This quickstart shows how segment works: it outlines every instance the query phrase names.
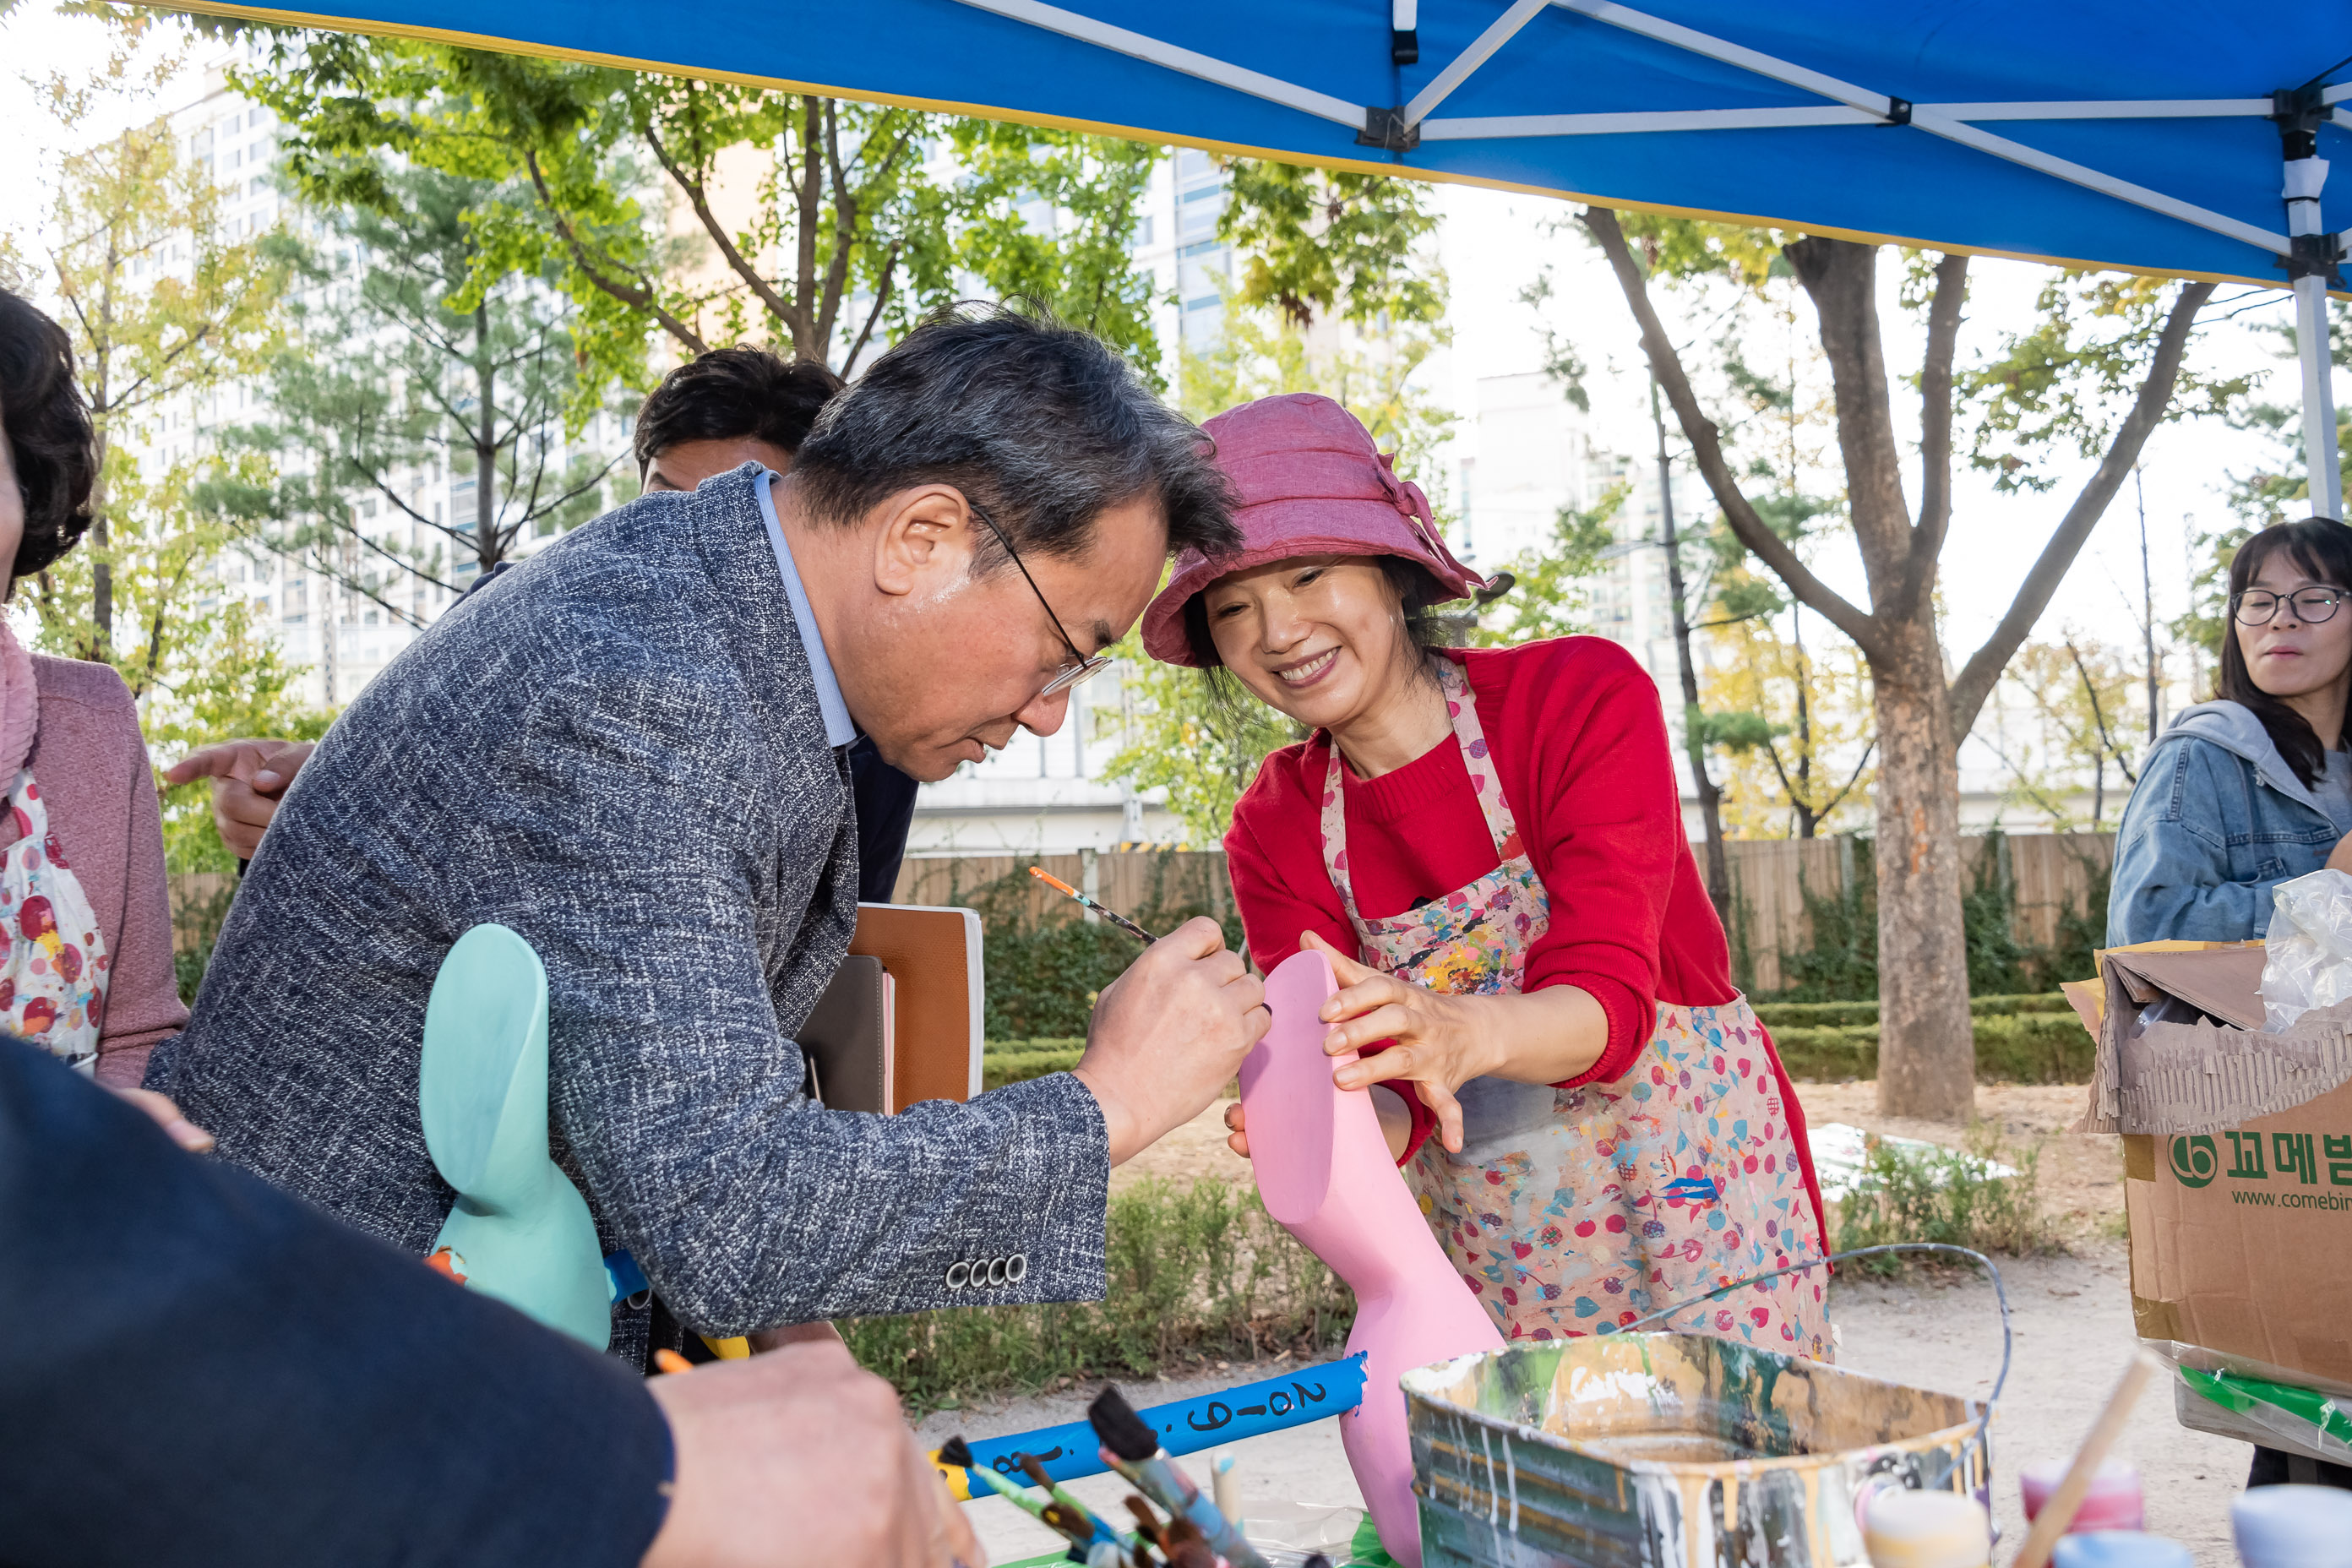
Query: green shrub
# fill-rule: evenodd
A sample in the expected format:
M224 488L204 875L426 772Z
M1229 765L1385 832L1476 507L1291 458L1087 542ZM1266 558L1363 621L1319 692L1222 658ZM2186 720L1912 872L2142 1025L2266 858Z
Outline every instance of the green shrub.
M860 1364L891 1380L918 1409L938 1408L981 1392L1033 1391L1062 1379L1152 1376L1164 1367L1219 1357L1255 1358L1288 1349L1312 1358L1342 1343L1355 1308L1345 1286L1267 1216L1254 1188L1207 1177L1186 1187L1158 1180L1140 1181L1112 1194L1107 1223L1107 1296L1101 1302L956 1310L839 1323Z
M1942 1242L1990 1254L2036 1257L2063 1249L2038 1201L2039 1145L2021 1150L2008 1147L1994 1131L1980 1130L1970 1132L1966 1150L1911 1150L1874 1140L1867 1151L1856 1188L1837 1204L1836 1247L1840 1251L1904 1241ZM1870 1275L1891 1276L1906 1268L1906 1259L1891 1255L1841 1265ZM2014 1177L1997 1177L1981 1171L1979 1161L1994 1161L2016 1169Z
M1076 1066L1082 1053L1083 1041L1074 1041L1059 1048L1034 1050L1000 1051L992 1043L982 1059L982 1088L991 1089L1069 1069Z
M2075 1015L2068 1013L2024 1012L1972 1015L1978 1080L1987 1082L2077 1083L2089 1081L2094 1059L2093 1038ZM1875 1078L1880 1028L1875 1022L1846 1026L1773 1026L1767 1021L1776 1047L1792 1079L1818 1081Z

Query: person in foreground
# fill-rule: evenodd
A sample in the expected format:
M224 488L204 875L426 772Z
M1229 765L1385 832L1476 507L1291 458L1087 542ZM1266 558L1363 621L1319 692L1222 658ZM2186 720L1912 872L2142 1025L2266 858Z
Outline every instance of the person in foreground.
M143 1117L16 1039L0 1037L0 1555L12 1563L138 1564L563 1564L939 1568L983 1561L883 1382L857 1370L839 1345L798 1345L767 1357L647 1381L234 1170L181 1153Z
M177 992L159 809L136 710L122 679L107 664L28 654L0 616L0 1029L33 1041L112 1087L137 1086L153 1045L178 1028L187 1016ZM92 426L74 378L70 340L57 324L20 297L0 289L0 598L73 550L90 522L87 504L98 468Z
M1442 648L1443 624L1426 612L1481 585L1444 547L1419 489L1398 479L1360 424L1329 398L1292 394L1221 414L1206 426L1242 499L1243 552L1219 562L1186 555L1143 620L1148 651L1234 681L1312 733L1269 756L1238 805L1225 844L1251 949L1268 971L1303 947L1326 952L1344 988L1325 1007L1328 1051L1370 1053L1334 1075L1341 1087L1411 1086L1391 1139L1440 1242L1508 1338L1546 1339L1606 1331L1741 1277L1822 1257L1825 1229L1801 1108L1766 1031L1731 984L1727 941L1689 851L1656 688L1630 655L1609 640L1581 636L1485 651ZM1818 1359L1830 1353L1822 1269L1759 1285L1674 1323ZM1227 1113L1241 1152L1248 1144L1237 1105Z
M1226 491L1196 429L1160 405L1108 348L1085 333L1005 312L935 321L913 332L828 406L785 478L751 464L688 492L652 494L554 542L448 612L361 693L298 776L226 921L187 1030L158 1054L148 1082L217 1137L221 1154L421 1257L453 1201L425 1151L416 1100L422 1013L437 965L465 930L494 920L531 943L549 975L551 1122L608 1248L631 1253L669 1315L696 1335L720 1340L839 1315L1099 1297L1108 1170L1208 1105L1265 1026L1262 987L1204 918L1166 935L1101 995L1076 1070L888 1117L828 1111L806 1100L794 1034L839 966L854 923L857 873L845 751L862 731L892 765L926 779L1063 720L1067 690L1140 614L1171 546L1221 552L1234 541ZM650 1318L616 1308L614 1352L643 1363Z
M820 411L843 384L823 364L788 361L757 348L731 347L709 352L671 371L640 407L633 437L642 491L692 491L705 479L754 461L785 474ZM223 742L194 751L165 771L164 781L177 787L205 777L214 780L213 814L223 840L241 862L250 862L289 784L314 749L314 743L273 738ZM883 761L863 736L850 752L862 901L889 902L909 834L918 783Z
M2325 868L2352 869L2352 759L2345 732L2352 670L2352 530L2330 519L2265 527L2238 546L2228 571L2228 621L2220 658L2219 697L2179 713L2148 752L2118 827L2106 938L2110 947L2167 940L2239 942L2265 936L2279 883ZM2352 1489L2352 1468L2256 1446L2248 1485L2315 1483Z

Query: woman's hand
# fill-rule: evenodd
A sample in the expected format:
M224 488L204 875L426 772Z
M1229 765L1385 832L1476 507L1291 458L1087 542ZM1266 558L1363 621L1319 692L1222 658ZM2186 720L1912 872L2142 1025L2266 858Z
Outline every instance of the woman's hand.
M1326 1002L1318 1016L1332 1026L1323 1041L1326 1054L1337 1057L1389 1040L1386 1049L1335 1070L1333 1082L1344 1089L1360 1089L1387 1080L1409 1080L1420 1086L1421 1098L1438 1119L1438 1135L1448 1152L1461 1152L1463 1139L1462 1112L1454 1090L1472 1078L1501 1072L1507 1065L1507 1028L1497 1004L1519 998L1447 995L1360 964L1311 931L1302 935L1301 946L1326 954L1342 988Z

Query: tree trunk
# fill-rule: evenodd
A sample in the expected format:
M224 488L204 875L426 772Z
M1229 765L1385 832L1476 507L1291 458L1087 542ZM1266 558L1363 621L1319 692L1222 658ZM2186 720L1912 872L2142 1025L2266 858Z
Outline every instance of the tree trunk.
M497 408L488 314L486 301L475 310L478 395L475 437L477 530L476 546L478 569L486 574L498 564L503 553L494 528L497 513Z
M1691 644L1691 635L1671 491L1671 469L1655 374L1651 379L1651 411L1657 439L1657 472L1660 495L1661 541L1665 555L1673 628L1684 707L1684 738L1703 820L1708 894L1721 920L1728 923L1732 920L1731 893L1720 809L1721 793L1707 771L1704 726Z
M1874 703L1880 753L1875 838L1881 1043L1877 1097L1880 1113L1964 1122L1973 1109L1974 1051L1961 905L1957 771L1951 742L1951 713L1932 616L1921 615L1915 622L1885 628L1896 643L1889 658L1874 663Z

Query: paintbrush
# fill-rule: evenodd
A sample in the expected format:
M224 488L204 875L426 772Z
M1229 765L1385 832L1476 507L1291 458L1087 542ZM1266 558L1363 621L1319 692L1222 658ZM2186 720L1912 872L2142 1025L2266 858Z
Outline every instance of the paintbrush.
M1034 866L1029 868L1031 875L1096 912L1121 930L1148 946L1158 940L1138 922L1106 907L1097 900Z
M1094 1539L1094 1529L1076 1522L1057 1501L1041 1501L1028 1494L1027 1490L997 1473L992 1467L976 1463L967 1442L959 1436L950 1437L937 1452L938 1463L962 1468L984 1485L1083 1549Z
M1088 1421L1102 1442L1104 1456L1121 1475L1171 1515L1189 1519L1200 1531L1209 1548L1237 1568L1269 1568L1267 1562L1161 1448L1158 1437L1114 1387L1106 1386L1087 1409Z
M1027 1452L1013 1455L1014 1460L1035 1486L1043 1489L1062 1507L1072 1513L1087 1527L1090 1540L1108 1540L1124 1550L1132 1547L1134 1538L1115 1530L1106 1521L1099 1519L1071 1493L1052 1479L1042 1462Z

